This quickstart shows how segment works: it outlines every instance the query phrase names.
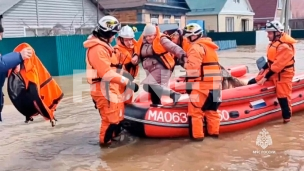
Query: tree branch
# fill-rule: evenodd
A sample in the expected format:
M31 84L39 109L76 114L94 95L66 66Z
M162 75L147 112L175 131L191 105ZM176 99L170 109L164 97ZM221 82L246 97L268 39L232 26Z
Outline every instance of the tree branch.
M32 28L28 25L25 23L23 19L20 19L23 24L31 31L33 31L33 32L36 38L37 37L39 36L37 34L34 28L34 31L33 28ZM25 31L26 31L26 30L25 29Z

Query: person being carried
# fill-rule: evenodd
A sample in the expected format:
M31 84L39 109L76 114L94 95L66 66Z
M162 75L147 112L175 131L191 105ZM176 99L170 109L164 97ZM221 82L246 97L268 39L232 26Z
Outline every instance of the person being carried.
M192 139L202 141L205 136L203 130L203 120L206 119L207 127L208 134L213 137L217 138L219 135L220 117L217 111L220 104L221 90L222 75L218 57L216 50L219 48L216 44L203 38L203 31L199 24L191 23L186 26L184 30L185 34L184 36L188 38L191 43L191 45L187 53L188 59L184 66L186 70L187 75L186 82L187 80L186 86L187 92L189 95L188 111L189 121L189 133Z
M125 86L134 91L137 92L139 87L136 83L134 83L127 78L117 73L117 63L113 48L110 44L114 39L116 33L120 31L121 25L119 21L113 16L104 16L99 20L98 25L93 31L91 36L83 43L85 48L87 49L86 56L87 80L91 87L91 95L95 103L95 107L98 109L101 117L101 123L99 139L99 143L101 147L117 147L125 144L128 142L133 141L131 137L126 134L119 133L121 129L120 120L122 113L121 105L120 104L121 98L119 90L119 86Z
M295 67L294 69L295 61L294 57L296 52L294 45L297 41L293 38L284 32L284 26L278 21L272 21L266 23L266 29L270 43L268 46L267 55L267 62L264 66L260 71L257 77L249 80L248 84L256 84L263 85L267 81L271 81L275 84L276 90L276 94L282 113L283 123L288 123L292 115L291 103L292 87L292 81L295 74Z
M173 105L175 105L180 98L181 94L172 90L168 87L168 83L175 65L174 57L181 61L186 61L186 54L184 50L180 47L172 42L169 37L159 31L159 27L151 24L147 24L144 29L142 35L138 41L138 46L136 55L132 58L132 62L135 64L141 60L147 76L146 79L142 82L144 90L150 93L152 102L151 107L157 107L162 106L161 101L162 94L168 96L173 100Z

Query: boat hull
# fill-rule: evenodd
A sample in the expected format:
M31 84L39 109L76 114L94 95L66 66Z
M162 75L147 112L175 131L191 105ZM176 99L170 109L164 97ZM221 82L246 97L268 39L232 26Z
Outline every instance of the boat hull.
M222 91L222 103L219 108L218 112L221 118L220 133L232 132L252 127L262 123L281 118L281 110L276 97L275 88L272 82L266 82L264 86L256 85L250 85ZM167 97L162 97L163 107L150 107L150 101L139 101L130 105L126 105L125 110L125 118L123 122L123 127L133 134L138 136L145 137L165 138L176 137L182 137L189 136L187 104L189 99L187 94L183 94L178 104L173 107L171 99ZM304 103L303 94L304 86L303 82L304 74L301 74L294 77L292 97L292 111L293 113L304 110ZM261 103L257 105L253 103ZM205 121L204 128L205 128L206 123Z

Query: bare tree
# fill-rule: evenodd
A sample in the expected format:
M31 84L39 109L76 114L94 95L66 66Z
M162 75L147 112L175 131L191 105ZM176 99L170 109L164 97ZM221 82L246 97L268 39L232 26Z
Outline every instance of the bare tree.
M103 9L103 13L106 15L110 15L114 16L118 15L117 9Z
M39 37L38 36L36 32L36 29L31 28L30 26L25 23L23 19L20 19L20 20L23 24L24 25L29 29L26 29L26 31L30 31L34 33L35 37Z
M79 30L80 32L80 34L82 34L81 31L81 29L85 27L89 21L90 21L96 17L94 16L92 16L88 19L78 27L75 28L75 34L79 34ZM92 29L93 31L93 28Z

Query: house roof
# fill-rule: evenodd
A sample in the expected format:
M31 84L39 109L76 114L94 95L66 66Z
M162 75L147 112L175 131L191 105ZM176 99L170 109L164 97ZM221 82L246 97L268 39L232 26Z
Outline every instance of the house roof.
M272 20L275 18L277 7L277 0L249 0L250 3L252 8L253 8L254 14L255 12L254 18L255 22L265 22L268 20Z
M100 3L99 4L103 7L102 8L107 9L111 9L128 8L132 8L137 7L144 6L144 5L146 2L146 0L102 0L98 2Z
M295 19L304 19L304 1L302 0L292 0L291 3L291 8L292 18Z
M22 0L0 0L0 5L1 3L0 8L0 15L1 15L8 10L21 1Z
M188 16L203 15L212 15L219 14L224 6L227 0L186 0L191 11L192 12L187 13Z
M185 9L185 10L189 9L188 4L184 1L186 0L173 1L169 1L170 4L161 3L153 2L149 2L146 0L102 0L98 3L102 6L102 8L107 10L112 9L117 9L130 8L141 7L146 5L150 6L163 7L170 8Z

